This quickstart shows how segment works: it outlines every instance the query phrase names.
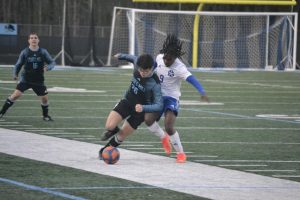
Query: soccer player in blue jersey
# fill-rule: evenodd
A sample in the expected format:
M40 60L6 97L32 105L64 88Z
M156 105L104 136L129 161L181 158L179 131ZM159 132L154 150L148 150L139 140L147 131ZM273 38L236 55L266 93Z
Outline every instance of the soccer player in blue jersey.
M132 79L130 85L123 98L121 99L110 113L106 121L105 126L106 130L103 134L101 140L104 141L111 138L107 144L102 148L100 149L99 154L101 160L103 149L110 146L116 147L120 145L126 138L128 136L136 130L140 124L144 122L149 126L148 121L144 120L150 118L155 119L159 116L161 111L163 107L163 103L162 98L161 89L158 77L153 72L154 61L151 55L145 54L138 57L132 55L124 54L118 54L114 56L120 60L125 60L130 62L134 64L134 70ZM125 118L122 128L117 127ZM146 116L149 114L149 117Z
M14 68L13 79L19 81L14 92L7 98L0 112L0 119L6 112L23 93L27 90L31 88L36 94L36 95L40 97L43 116L43 121L52 121L52 118L48 114L48 94L46 86L44 84L44 72L54 69L55 62L50 55L46 49L39 47L39 36L35 33L29 33L28 39L29 47L22 50L17 61ZM19 80L19 73L23 66L23 71Z
M200 83L188 70L185 64L180 59L183 54L182 49L182 42L174 35L168 35L159 54L156 58L156 62L157 66L155 69L155 71L158 76L160 80L164 105L163 111L165 117L164 122L165 130L170 137L171 144L176 151L177 155L177 163L184 163L186 160L186 155L184 152L179 135L178 131L174 128L176 120L179 110L179 97L182 95L180 90L182 81L186 81L195 87L200 94L203 101L209 102L209 100L204 89ZM166 134L164 132L157 122L155 122L150 126L148 126L149 130L154 133L161 138L165 137ZM170 154L171 148L167 153Z

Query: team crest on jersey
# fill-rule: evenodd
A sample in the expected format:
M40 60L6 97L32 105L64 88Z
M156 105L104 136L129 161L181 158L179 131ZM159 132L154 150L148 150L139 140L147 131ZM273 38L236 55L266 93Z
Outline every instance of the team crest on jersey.
M169 70L168 72L168 76L173 77L174 77L174 71L173 70Z

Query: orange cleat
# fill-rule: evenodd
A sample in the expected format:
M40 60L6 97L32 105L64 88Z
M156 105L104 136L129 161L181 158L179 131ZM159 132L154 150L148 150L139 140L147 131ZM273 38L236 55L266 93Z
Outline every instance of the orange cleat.
M165 137L161 140L163 148L164 148L166 154L169 156L171 153L172 148L169 140L169 135L167 134L165 134Z
M177 154L177 158L176 162L179 163L185 163L186 161L186 154L182 152Z

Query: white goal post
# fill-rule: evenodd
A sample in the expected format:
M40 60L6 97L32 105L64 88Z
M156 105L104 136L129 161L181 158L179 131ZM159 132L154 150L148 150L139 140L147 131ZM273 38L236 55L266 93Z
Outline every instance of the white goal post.
M158 54L167 35L171 33L177 35L183 43L183 50L185 53L181 58L189 67L195 62L198 68L217 69L252 70L296 70L296 53L298 13L286 13L240 12L209 12L158 10L150 10L116 7L115 6L113 16L107 65L116 65L117 61L112 59L113 55L120 52L138 55L145 53L151 54L155 57ZM200 17L195 22L195 16ZM198 48L195 50L195 44Z

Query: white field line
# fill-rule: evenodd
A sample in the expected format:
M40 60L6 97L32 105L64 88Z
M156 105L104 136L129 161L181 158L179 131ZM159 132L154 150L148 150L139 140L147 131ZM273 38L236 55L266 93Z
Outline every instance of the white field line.
M246 200L258 199L289 200L300 199L300 183L292 181L258 175L250 173L232 170L198 163L188 162L184 164L176 164L175 159L127 150L119 148L121 155L120 161L114 165L108 165L98 159L97 157L100 145L71 140L64 139L18 131L4 129L0 128L0 152L8 154L63 166L70 167L96 173L115 177L166 189L172 190L206 198L218 200Z
M246 170L244 171L253 172L295 172L298 170L274 170L270 169L268 170Z
M165 154L165 152L163 151L159 151L161 152L150 152L148 153L159 154ZM175 156L176 152L171 152L171 155L174 155L170 157L177 157ZM192 154L195 152L189 152L185 151L185 154ZM189 155L188 156L189 158Z
M300 87L296 86L292 86L280 85L271 84L255 83L251 83L247 82L249 83L234 81L225 81L214 79L205 79L205 81L210 82L225 84L229 84L244 85L259 86L266 87L276 88L293 89L297 89Z
M258 128L248 127L250 128L244 127L246 128L238 127L176 127L176 129L183 130L196 130L194 129L201 130L287 130L292 130L292 131L296 130L300 130L300 128L263 128ZM69 128L31 128L32 130L39 129L48 130L46 129L51 129L56 130L54 129L71 130L98 130L102 128L96 127L85 127L75 128L77 127L72 128L68 127ZM139 130L149 130L146 128L139 128ZM25 126L31 126L29 125L22 125ZM20 128L15 128L18 129L22 129Z
M28 125L14 124L0 124L0 127L29 127L33 125Z
M233 104L241 104L246 105L244 104L253 105L264 105L267 103L265 102L252 102L254 101L249 102L245 101L233 102L232 101L228 102L222 102L224 103L218 102L207 103L203 102L198 102L194 101L194 103L186 104L188 103L181 104L184 105L216 105ZM118 99L113 99L115 100L55 100L56 103L62 103L60 102L67 103L109 103L114 102L114 103L118 101ZM266 104L271 105L299 105L300 103L300 102L269 102ZM22 99L22 101L27 102L40 102L40 100L38 99L32 100L26 99Z
M227 164L223 165L219 165L217 166L224 167L265 167L269 165L261 164L230 164L226 165Z
M193 161L200 162L228 162L237 163L235 162L241 163L245 162L256 163L300 163L300 160L195 160Z
M73 132L75 133L71 132L43 132L39 134L50 135L79 135L80 133Z
M154 145L140 144L122 144L122 147L148 147L146 146L150 147Z
M300 178L300 175L272 175L273 177L282 178Z
M62 132L64 131L59 129L55 130L51 130L47 129L48 130L36 129L27 129L23 131L28 131L28 132L32 131L39 132L52 132L50 131L57 132Z
M262 111L262 109L260 108L254 108L250 109L244 108L214 108L210 111ZM105 107L97 107L93 108L89 107L74 107L73 110L111 110L111 108ZM39 110L41 109L37 106L33 107L29 107L25 106L24 107L20 106L16 108L13 109L18 110L26 110L30 109L35 110ZM51 107L51 110L70 110L70 108L62 107ZM270 110L270 112L275 110L273 109L275 108L268 107L270 108L264 108L263 110L265 111ZM285 109L285 111L294 111L295 109L296 108L293 108L289 109ZM184 111L183 108L182 110ZM7 115L6 117L8 117ZM253 120L255 120L254 118ZM248 119L249 121L249 118Z

